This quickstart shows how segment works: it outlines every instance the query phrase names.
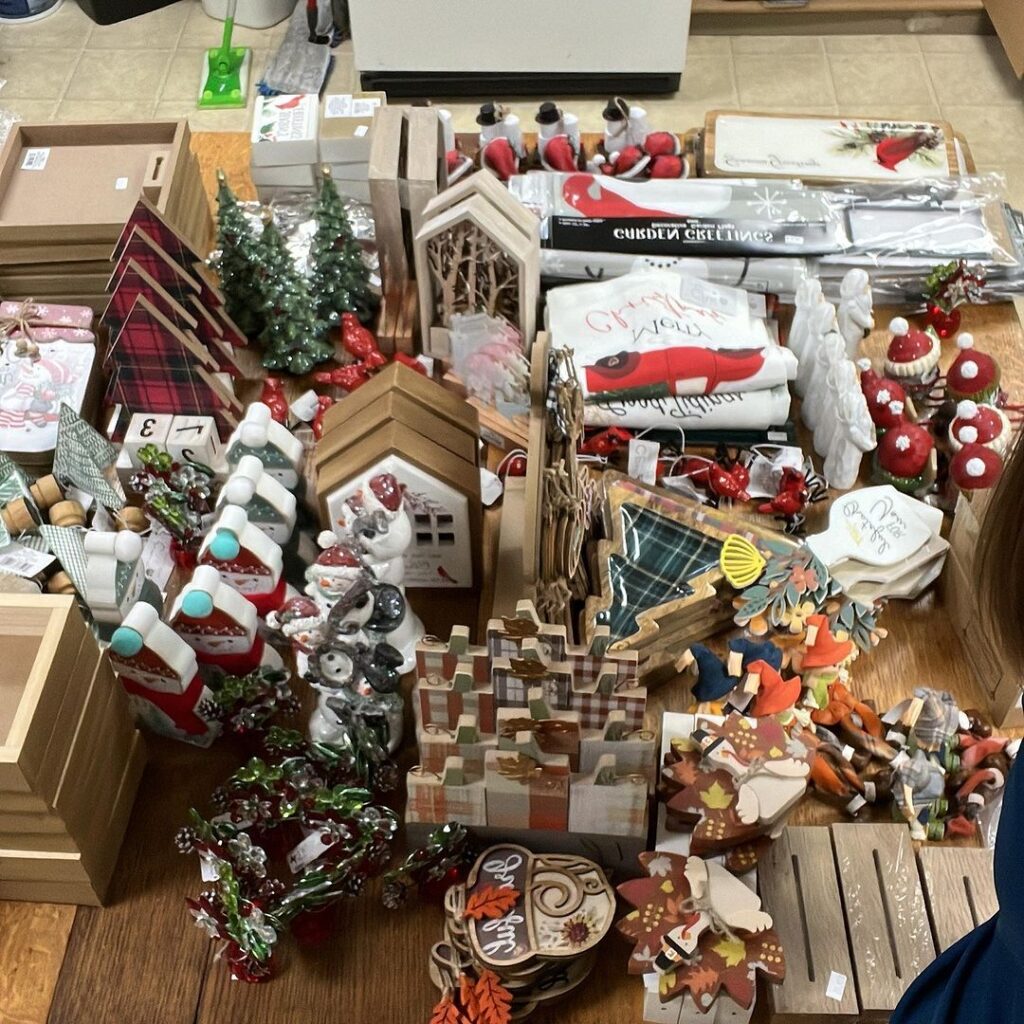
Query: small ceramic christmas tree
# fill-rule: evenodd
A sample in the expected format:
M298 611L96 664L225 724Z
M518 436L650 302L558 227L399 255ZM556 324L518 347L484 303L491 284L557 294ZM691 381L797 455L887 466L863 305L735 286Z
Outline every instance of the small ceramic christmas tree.
M315 213L318 227L311 246L312 277L309 288L317 303L318 317L332 326L339 325L343 312L354 312L364 324L370 320L376 306L376 298L370 287L368 269L363 259L359 242L353 235L346 210L331 177L329 167L324 167L322 185Z
M305 280L295 266L268 208L263 215L264 228L257 248L262 308L265 323L260 339L264 349L263 364L267 369L286 370L298 375L308 373L315 366L333 357L333 347L322 339L324 325L319 321Z
M218 221L218 243L220 251L216 266L226 301L226 310L231 318L246 335L251 337L259 334L263 327L256 254L257 242L236 199L229 186L223 171L218 171L217 213Z

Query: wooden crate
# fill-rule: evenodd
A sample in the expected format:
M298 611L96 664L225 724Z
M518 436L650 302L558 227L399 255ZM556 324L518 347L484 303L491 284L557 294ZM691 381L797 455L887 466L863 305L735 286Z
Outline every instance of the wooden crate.
M839 884L829 829L822 827L800 827L788 826L759 865L759 887L765 909L771 914L786 955L786 978L781 984L766 985L772 1024L808 1024L812 1021L839 1021L855 1019L859 1011ZM846 979L841 999L831 998L827 991L834 973Z
M904 824L882 825L844 823L831 826L840 889L847 925L858 997L861 1005L861 1019L886 1021L909 985L935 957L935 948L909 830Z
M976 927L993 916L999 909L993 875L993 850L952 847L925 846L917 853L937 950L943 952Z

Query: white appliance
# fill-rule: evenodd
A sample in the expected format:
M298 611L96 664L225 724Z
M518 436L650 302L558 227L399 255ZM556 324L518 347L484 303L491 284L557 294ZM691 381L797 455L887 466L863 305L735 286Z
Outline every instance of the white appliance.
M676 92L684 66L692 0L644 0L630 5L618 0L588 0L584 3L546 0L397 0L348 0L356 63L364 90L383 90L394 96L625 94Z

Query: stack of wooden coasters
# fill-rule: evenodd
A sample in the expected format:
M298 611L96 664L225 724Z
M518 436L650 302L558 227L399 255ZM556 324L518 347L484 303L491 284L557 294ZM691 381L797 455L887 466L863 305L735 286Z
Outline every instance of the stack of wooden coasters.
M0 691L0 898L100 905L109 886L145 764L145 744L132 723L127 698L71 596L0 595L0 632L5 664Z

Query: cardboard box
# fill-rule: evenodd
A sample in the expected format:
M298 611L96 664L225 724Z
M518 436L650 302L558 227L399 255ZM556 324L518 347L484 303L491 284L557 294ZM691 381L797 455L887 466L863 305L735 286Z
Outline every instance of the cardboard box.
M386 94L382 92L349 94L329 94L324 97L320 110L319 141L320 162L329 164L338 163L369 162L374 114L378 108L387 104Z
M64 243L88 247L75 255L92 260L105 255L98 247L112 245L142 193L177 225L182 211L179 197L190 179L198 175L198 166L189 149L190 134L186 120L116 124L15 124L0 151L0 241L6 251L10 245L52 247L55 259L65 261L73 257ZM38 263L47 257L29 252L24 258ZM17 262L7 250L4 264Z
M332 165L332 176L338 192L344 197L348 197L361 203L369 204L371 200L370 182L365 178L357 179L342 176L343 168L339 170L339 165Z
M312 165L318 160L317 134L319 117L319 101L315 94L269 96L256 96L251 141L252 145L251 164L252 168L269 166Z
M300 165L276 166L253 166L250 171L253 183L259 186L268 186L310 189L316 185L316 177L313 165Z

